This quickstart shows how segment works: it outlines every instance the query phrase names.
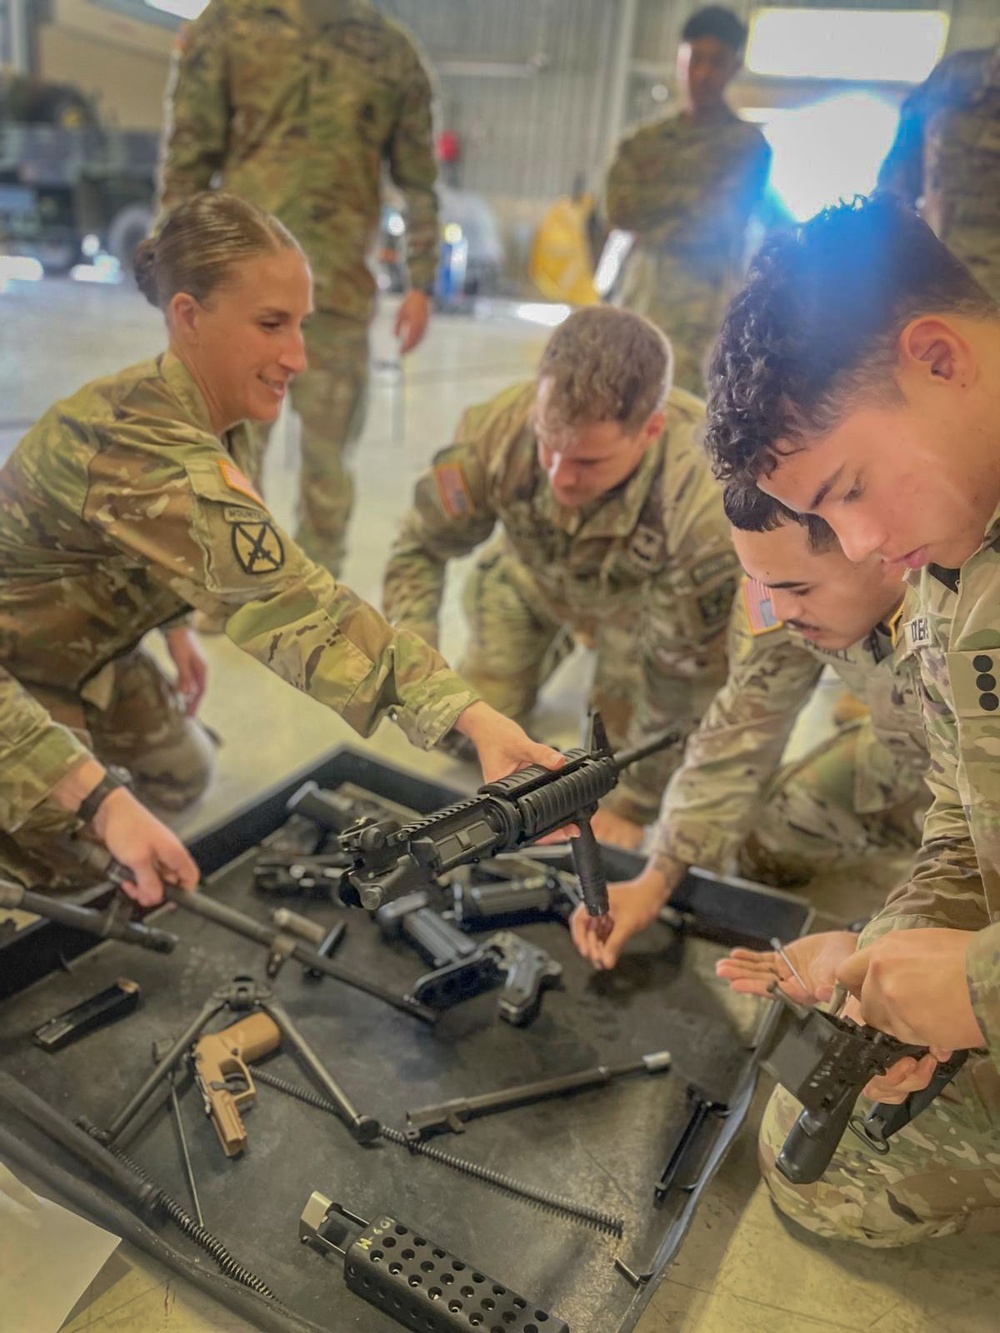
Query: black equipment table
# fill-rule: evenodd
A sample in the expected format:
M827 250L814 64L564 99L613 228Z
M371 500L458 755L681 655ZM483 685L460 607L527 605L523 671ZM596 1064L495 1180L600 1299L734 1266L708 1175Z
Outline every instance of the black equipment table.
M546 991L538 1020L523 1030L497 1020L495 991L447 1010L433 1028L328 978L310 983L291 960L273 983L275 993L360 1111L401 1128L408 1107L669 1050L673 1070L478 1120L443 1146L453 1153L625 1219L621 1239L524 1201L384 1141L361 1147L338 1120L258 1082L257 1103L244 1114L250 1145L241 1158L227 1159L187 1076L177 1086L206 1225L292 1309L332 1332L392 1333L399 1325L347 1291L337 1264L299 1244L298 1218L313 1189L366 1217L392 1214L565 1320L574 1333L623 1333L632 1328L683 1237L702 1189L745 1116L754 1085L751 1048L768 1010L753 998L734 996L715 980L712 966L726 944L794 940L809 926L809 904L775 891L693 871L671 903L689 917L680 934L658 923L633 943L615 971L599 976L576 954L564 925L551 921L517 928L563 965L563 988ZM67 1115L105 1124L149 1072L151 1044L178 1035L216 987L243 973L264 980L265 951L189 913L165 910L151 918L181 937L170 956L85 938L61 926L39 923L0 941L1 1066ZM192 846L211 895L265 921L275 902L253 892L251 871L256 845L284 822L287 797L308 777L329 788L348 781L426 814L457 798L455 792L344 747L200 837ZM405 944L387 944L366 912L298 901L294 908L326 927L345 919L348 931L337 961L403 991L427 968ZM124 1021L51 1056L32 1044L31 1033L44 1019L95 992L124 972L141 984L145 1003ZM169 1103L164 1099L121 1140L138 1164L191 1211ZM689 1117L688 1084L731 1109L727 1117L712 1117L684 1185L654 1208L654 1189ZM312 1084L284 1046L260 1066L305 1088ZM641 866L633 855L605 851L609 880L631 877ZM613 1265L618 1257L628 1270L654 1275L636 1287ZM189 1245L168 1227L170 1242L187 1253ZM68 970L51 971L59 958L73 960Z

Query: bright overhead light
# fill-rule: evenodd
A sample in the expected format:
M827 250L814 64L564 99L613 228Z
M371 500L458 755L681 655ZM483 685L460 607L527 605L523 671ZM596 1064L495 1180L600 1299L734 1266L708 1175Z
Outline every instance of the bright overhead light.
M755 112L752 118L761 120L761 127L773 151L770 187L797 221L803 221L839 200L869 194L875 186L879 168L894 139L899 111L890 101L859 89L830 96L808 106Z
M752 16L746 59L747 68L755 73L775 77L852 81L921 83L944 53L950 16L939 10L885 10L762 8Z
M208 0L144 0L147 6L168 14L188 20L197 18L207 6Z

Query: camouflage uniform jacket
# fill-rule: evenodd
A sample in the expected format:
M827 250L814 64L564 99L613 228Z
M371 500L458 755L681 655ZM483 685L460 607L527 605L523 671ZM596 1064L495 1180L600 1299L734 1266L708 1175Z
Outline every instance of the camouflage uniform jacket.
M933 800L925 820L923 840L911 879L891 894L883 910L866 929L863 939L870 940L892 928L934 925L976 931L1000 919L1000 777L997 766L1000 751L1000 668L1000 506L979 549L958 571L929 566L906 577L917 590L917 604L900 625L900 649L919 664L922 699L930 751L928 780Z
M724 677L724 630L735 589L737 566L717 484L713 480L700 444L704 406L690 394L674 389L667 402L665 431L647 450L636 472L616 489L583 509L568 509L557 503L541 465L531 418L536 386L531 382L508 388L488 403L468 409L460 422L455 443L441 452L416 485L415 504L402 523L386 569L383 598L387 617L435 643L447 560L466 554L486 540L499 520L503 547L515 557L523 596L545 614L584 635L598 622L623 617L640 626L643 684L630 727L630 740L638 740L682 719L665 716L656 701L665 679L680 683L687 700L685 716L692 726ZM676 754L668 751L626 771L610 805L634 818L652 818Z
M364 0L214 0L185 31L168 89L159 203L164 210L209 187L217 173L221 187L251 200L277 216L293 231L313 264L316 307L367 322L376 285L365 261L380 224L382 162L406 199L409 275L414 286L429 290L434 280L438 242L430 80L411 38Z
M131 649L145 633L194 606L222 622L231 640L291 684L339 713L363 735L372 731L381 717L398 709L400 722L413 742L432 745L476 697L418 637L394 633L378 613L308 559L276 525L242 470L251 466L252 447L244 425L229 432L223 443L212 431L207 407L188 370L171 352L87 386L51 408L24 437L0 473L0 661L23 685L83 697L99 708L108 704L112 660Z
M940 238L996 300L1000 300L1000 44L996 48L958 52L943 61L904 103L896 139L880 171L879 186L899 194L909 205L921 204L922 214Z
M671 296L681 306L685 292L707 288L717 293L717 324L741 274L747 226L760 204L770 168L771 151L759 130L726 108L723 120L702 125L681 114L640 128L621 142L607 178L605 208L610 224L636 233L636 244L627 261L624 304L633 306L628 291L639 281Z
M882 811L899 800L901 785L918 791L927 765L927 748L914 676L891 646L889 632L881 626L844 651L826 651L810 643L774 619L767 587L745 577L734 603L729 630L729 677L687 744L683 764L674 775L664 797L651 852L688 864L726 870L752 827L765 788L777 770L797 716L811 695L825 664L832 667L851 692L868 705L874 726L863 733L855 773L855 808L859 814Z
M970 945L966 962L967 978L974 1011L983 1034L985 1043L998 1069L1000 1069L1000 924L994 924L978 933Z
M49 794L53 788L83 760L90 757L90 753L70 731L54 722L43 707L30 696L13 677L0 668L0 829L9 833L15 832L24 820Z

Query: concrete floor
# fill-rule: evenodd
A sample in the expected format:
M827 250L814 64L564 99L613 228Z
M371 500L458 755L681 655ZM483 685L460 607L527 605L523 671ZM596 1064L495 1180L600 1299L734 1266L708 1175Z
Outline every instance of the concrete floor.
M748 1126L709 1188L688 1237L638 1327L641 1333L803 1333L807 1330L876 1330L880 1333L928 1333L932 1330L992 1331L1000 1328L996 1294L1000 1246L995 1240L958 1238L894 1251L870 1251L793 1234L777 1219L757 1181L752 1126ZM409 359L402 374L395 365L387 310L378 319L372 350L376 362L368 424L358 452L358 507L345 579L357 592L377 602L385 551L398 516L407 504L414 474L448 440L461 409L530 374L548 331L497 308L479 319L438 315L425 346ZM369 745L373 752L456 785L470 786L476 775L439 754L420 755L387 723L366 744L336 718L295 693L220 637L203 640L213 670L203 716L224 738L217 780L206 800L177 823L189 835L340 743ZM50 282L14 285L0 295L0 460L34 417L58 397L88 380L160 349L162 339L158 315L127 289ZM201 1333L247 1326L125 1245L120 1247L63 1326L70 1333ZM579 722L587 664L579 657L568 662L548 686L539 709L538 731L558 744L573 743ZM870 909L877 897L873 867L844 867L811 890L823 922L841 922ZM281 422L269 453L265 489L281 522L290 522L294 505L295 423ZM444 619L443 650L453 657L461 645L461 620L455 600L460 579L452 579Z

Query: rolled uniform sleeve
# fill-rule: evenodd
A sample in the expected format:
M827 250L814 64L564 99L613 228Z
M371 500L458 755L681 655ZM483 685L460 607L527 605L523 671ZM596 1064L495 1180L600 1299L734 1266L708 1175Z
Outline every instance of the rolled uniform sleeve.
M995 1065L1000 1071L1000 924L995 924L976 933L970 944L966 957L966 975L973 1009L983 1035L985 1044Z
M383 583L383 608L389 621L396 627L410 630L431 645L437 647L439 611L445 584L447 561L470 553L491 535L496 517L490 498L483 440L476 438L474 411L465 415L458 436L466 441L454 444L437 454L430 469L417 480L413 506L404 518L390 552Z
M654 821L667 780L678 765L686 737L697 724L726 678L726 631L737 586L739 568L731 543L730 529L722 508L721 490L712 477L699 444L700 416L696 414L670 431L663 524L666 538L666 567L663 574L652 579L642 608L639 646L641 677L626 742L633 746L663 730L678 729L680 742L628 768L606 803L615 813L642 823Z
M994 527L982 548L963 565L958 577L930 566L920 572L917 597L907 601L908 610L919 612L901 627L902 645L920 661L919 693L929 751L926 779L932 798L912 876L889 896L885 906L864 931L865 943L892 929L939 926L976 932L1000 917L1000 810L996 767L1000 744L1000 724L996 719L995 671L1000 660L1000 636L995 615L1000 574Z
M226 155L231 115L226 52L228 18L226 0L212 0L201 16L184 28L174 57L165 97L164 131L159 174L158 207L162 213L209 186L215 173L222 168Z
M822 672L822 665L779 624L756 632L751 622L746 599L759 596L759 585L744 581L734 603L729 630L729 672L724 687L716 694L698 728L688 741L683 762L665 793L651 849L651 857L669 857L684 864L726 870L752 827L763 793L777 769L799 712L808 700Z
M196 608L225 623L225 632L235 644L292 685L338 713L360 734L369 735L384 715L394 716L414 744L430 747L478 697L425 642L405 631L395 633L379 613L307 558L276 523L247 480L214 442L198 449L179 439L173 448L138 437L130 447L125 424L91 456L84 517L119 548L147 562L151 578Z
M933 801L925 819L922 842L910 879L891 892L884 906L863 931L860 948L894 929L937 926L965 930L980 930L990 919L984 894L982 874L971 829L959 787L960 750L957 721L940 689L923 673L919 686L930 752L926 781Z
M0 667L0 828L8 832L15 832L36 807L46 800L55 786L85 759L93 756L67 728L55 723L44 708L32 698L14 678Z
M412 56L412 68L401 89L400 111L386 154L391 178L403 194L406 205L407 264L411 287L428 292L433 289L438 263L438 201L435 184L437 174L433 142L433 112L434 92L430 77L415 50Z

